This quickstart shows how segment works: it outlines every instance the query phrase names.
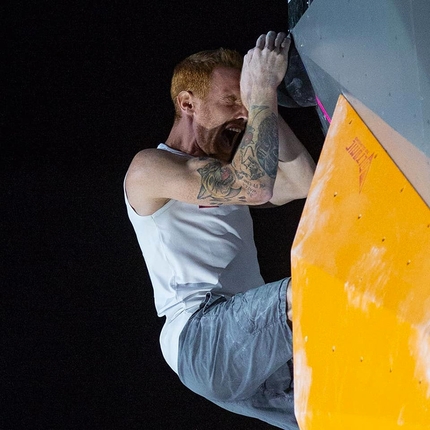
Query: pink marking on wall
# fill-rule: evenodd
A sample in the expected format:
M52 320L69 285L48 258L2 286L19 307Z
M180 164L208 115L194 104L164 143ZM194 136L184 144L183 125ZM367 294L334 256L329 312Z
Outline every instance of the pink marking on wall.
M316 96L316 101L324 116L331 125L331 118L328 114L319 98L317 97Z

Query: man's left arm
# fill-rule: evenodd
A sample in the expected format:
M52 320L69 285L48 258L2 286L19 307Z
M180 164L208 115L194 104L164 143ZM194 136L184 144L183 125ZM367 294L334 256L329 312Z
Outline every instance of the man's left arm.
M273 194L270 203L277 206L285 204L293 200L305 198L308 193L315 169L315 164L309 153L285 121L278 113L279 146L278 169L276 179L274 185Z

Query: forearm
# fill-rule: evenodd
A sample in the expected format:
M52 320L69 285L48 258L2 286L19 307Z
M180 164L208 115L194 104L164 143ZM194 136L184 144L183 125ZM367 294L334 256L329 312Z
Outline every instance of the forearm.
M292 161L298 157L302 154L309 156L309 162L315 167L311 157L305 147L291 129L284 119L279 114L278 121L279 145L279 161L284 162Z
M277 175L279 139L277 107L275 93L270 97L265 99L265 103L253 104L250 108L248 121L244 136L232 161L232 167L238 180L242 181L242 186L248 191L249 195L260 193L268 199L272 196L275 179Z
M274 205L281 205L293 200L306 197L310 187L315 169L315 164L309 153L282 117L279 114L278 119L279 145L279 153L278 172L271 201Z

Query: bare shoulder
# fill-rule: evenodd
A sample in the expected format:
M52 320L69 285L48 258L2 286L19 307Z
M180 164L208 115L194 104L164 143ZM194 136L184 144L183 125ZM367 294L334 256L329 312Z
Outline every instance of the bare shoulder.
M150 215L163 206L169 199L160 191L160 186L163 182L163 178L170 169L169 166L178 163L177 156L166 151L155 149L145 149L136 154L129 167L127 174L125 186L128 200L132 207L141 215Z
M153 163L157 163L158 160L165 159L169 152L153 148L148 148L150 149L145 149L138 152L133 159L130 165L129 170L129 174L134 174L138 172L142 169L146 169L151 168Z

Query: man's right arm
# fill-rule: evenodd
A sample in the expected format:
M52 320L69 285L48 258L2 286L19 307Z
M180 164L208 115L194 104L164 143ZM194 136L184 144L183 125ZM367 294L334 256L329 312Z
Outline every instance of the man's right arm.
M129 202L140 215L148 215L153 213L164 205L168 200L173 199L193 204L209 206L218 206L226 204L257 205L267 202L271 198L277 169L277 153L273 154L273 147L277 147L277 118L267 105L263 106L253 105L250 110L244 136L231 163L227 163L210 157L188 158L162 150L154 149L143 150L135 156L128 170L126 181L126 189Z

